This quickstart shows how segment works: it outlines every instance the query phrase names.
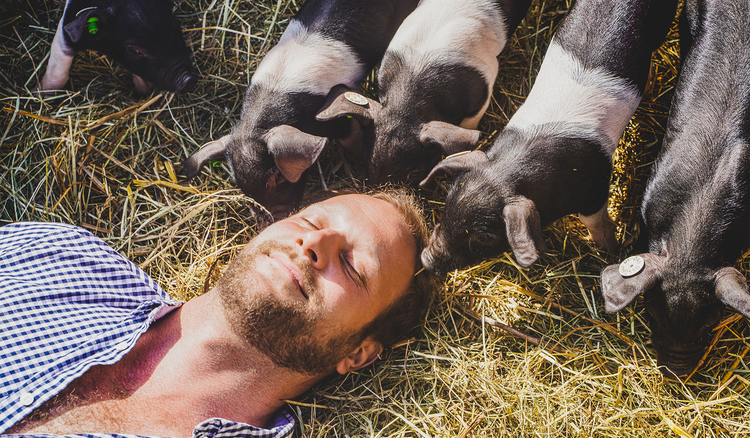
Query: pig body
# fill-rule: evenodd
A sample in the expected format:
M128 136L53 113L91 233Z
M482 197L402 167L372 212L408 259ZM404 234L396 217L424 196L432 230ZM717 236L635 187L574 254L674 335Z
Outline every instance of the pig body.
M243 192L267 208L274 218L282 217L294 208L302 197L305 182L304 171L312 165L324 148L327 137L344 138L353 135L348 120L317 121L314 116L325 104L331 90L355 88L381 58L398 26L416 6L417 0L355 0L308 0L293 18L276 46L268 52L258 67L247 90L240 121L232 133L206 145L188 159L183 166L187 177L194 177L208 159L225 159L229 164L234 180Z
M178 23L172 12L172 2L165 0L69 0L66 4L52 44L48 65L39 87L41 91L61 89L68 80L69 72L75 53L82 50L93 50L108 56L119 62L132 73L136 91L142 94L149 92L156 86L173 91L183 91L192 88L197 81L197 76Z
M434 273L441 273L473 263L511 248L520 266L531 266L546 249L541 229L564 215L578 213L597 245L610 250L618 246L606 212L612 155L627 124L640 102L647 79L652 51L659 47L672 21L676 8L676 1L610 0L578 0L552 39L530 94L487 152L475 151L463 155L448 157L437 165L423 184L444 172L454 178L448 193L441 223L436 228L422 256L424 265Z
M643 271L631 276L621 275L619 265L608 266L602 273L602 291L607 312L617 312L643 293L658 363L674 375L686 375L695 369L711 339L725 304L750 317L750 296L745 278L732 266L750 243L749 187L750 173L750 54L747 49L750 38L750 3L746 0L702 0L686 2L684 23L689 27L680 29L681 41L687 48L671 109L663 146L645 192L642 209L649 252L638 255L644 262ZM692 39L692 48L686 43Z
M349 116L357 129L363 129L364 154L370 183L401 182L417 185L439 161L442 155L470 149L477 143L480 134L475 129L488 106L498 69L497 57L529 8L530 0L422 0L416 10L404 20L389 45L379 69L379 102L369 99L367 105L357 105L341 96L317 116L319 120L329 120Z

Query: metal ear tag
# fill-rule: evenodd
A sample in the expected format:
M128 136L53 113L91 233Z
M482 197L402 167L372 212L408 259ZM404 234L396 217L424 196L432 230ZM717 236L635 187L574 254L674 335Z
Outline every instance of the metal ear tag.
M621 262L618 268L618 271L622 277L627 278L632 277L642 272L645 266L645 260L640 256L636 255L627 258Z
M369 102L368 102L367 98L357 93L349 91L348 91L344 93L344 97L349 101L357 105L364 106L368 105Z

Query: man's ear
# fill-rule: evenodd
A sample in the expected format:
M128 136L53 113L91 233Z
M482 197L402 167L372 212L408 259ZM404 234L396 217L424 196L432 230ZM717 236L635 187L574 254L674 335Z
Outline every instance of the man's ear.
M349 372L358 370L367 366L374 362L382 352L383 348L382 344L368 337L350 354L348 356L338 363L336 369L339 374L343 375Z

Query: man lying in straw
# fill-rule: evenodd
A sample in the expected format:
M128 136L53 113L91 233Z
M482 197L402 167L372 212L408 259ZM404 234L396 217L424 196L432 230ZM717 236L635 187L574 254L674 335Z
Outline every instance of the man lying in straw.
M127 434L166 436L291 436L295 420L283 410L284 400L294 398L328 375L356 370L368 365L416 324L424 311L430 295L429 281L415 275L426 234L423 220L411 197L400 192L370 196L355 194L337 196L312 205L262 231L236 256L212 291L184 303L175 302L142 271L87 231L64 224L17 223L0 228L0 431L15 434L78 434L107 432L104 436Z

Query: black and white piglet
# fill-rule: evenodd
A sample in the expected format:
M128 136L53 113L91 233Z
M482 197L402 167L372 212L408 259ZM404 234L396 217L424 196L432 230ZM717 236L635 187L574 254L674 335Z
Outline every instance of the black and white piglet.
M326 137L339 138L355 135L348 120L318 122L314 116L323 107L332 88L341 89L355 88L381 58L401 22L416 6L418 0L308 0L290 22L279 42L263 59L253 76L244 101L240 122L230 134L207 144L185 161L183 168L188 177L194 177L206 161L212 159L225 159L229 164L234 180L243 192L267 208L275 218L282 217L294 208L302 197L305 182L304 171L314 163L326 144Z
M639 104L647 81L651 53L660 46L675 14L677 1L633 0L579 0L573 6L552 39L530 94L487 152L475 151L447 158L437 165L421 185L444 173L454 178L447 195L442 221L435 229L428 246L422 253L422 261L428 270L440 274L498 254L510 248L522 267L531 266L546 249L542 234L543 227L566 214L578 213L597 245L612 250L618 245L606 209L611 169L611 157L628 122Z
M681 45L687 45L686 35L693 40L684 60L671 108L663 146L646 189L642 206L649 251L603 269L601 280L606 312L617 312L643 293L657 361L667 374L687 375L698 366L726 304L750 318L750 295L745 277L732 266L750 244L750 53L747 49L750 39L750 2L746 0L688 0L684 9L686 20L681 21Z
M47 68L39 87L42 92L63 88L68 79L71 65L76 52L89 49L107 55L120 63L132 73L136 91L144 95L156 87L172 91L186 91L194 86L198 78L178 22L172 13L172 2L167 0L68 0L54 38Z
M362 97L362 103L352 102L342 94L328 107L318 115L318 120L331 120L343 117L354 117L355 129L363 129L364 151L370 183L401 182L417 185L440 160L442 156L474 148L481 133L475 130L489 103L498 69L498 56L530 6L530 0L422 0L416 10L404 20L389 45L379 69L378 81L380 102Z

